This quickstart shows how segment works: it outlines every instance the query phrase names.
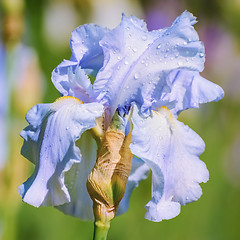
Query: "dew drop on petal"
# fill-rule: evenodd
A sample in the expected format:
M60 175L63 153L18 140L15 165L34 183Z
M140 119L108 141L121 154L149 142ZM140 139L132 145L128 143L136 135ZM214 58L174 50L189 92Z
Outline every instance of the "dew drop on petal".
M147 36L145 35L143 35L142 38L142 40L146 41L147 40Z
M202 59L204 57L204 53L200 53L199 55Z
M139 73L137 71L134 76L134 78L136 81L139 77Z
M161 44L160 43L157 47L157 49L160 49L161 48Z
M178 66L182 66L183 64L180 60L178 63Z

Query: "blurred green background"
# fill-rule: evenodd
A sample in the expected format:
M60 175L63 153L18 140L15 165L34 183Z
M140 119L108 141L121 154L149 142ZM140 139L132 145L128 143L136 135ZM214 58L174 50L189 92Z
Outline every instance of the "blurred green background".
M167 1L147 0L64 0L26 0L24 10L24 21L25 29L22 42L36 50L38 58L43 85L41 89L42 102L52 102L59 96L51 81L51 71L64 59L69 59L71 55L69 43L71 31L79 25L92 22L110 27L116 26L120 21L122 12L135 15L146 20L150 30L171 25L172 21L186 9L193 13L198 18L198 22L195 26L206 48L206 60L205 69L202 76L222 86L225 91L225 98L219 102L202 105L199 110L192 109L181 114L180 120L187 124L203 138L206 144L206 149L200 158L206 163L210 173L210 181L202 185L203 195L198 201L182 207L181 214L174 219L157 223L151 222L144 219L145 209L144 207L151 197L151 176L139 185L132 195L129 210L126 214L115 218L112 222L108 240L132 239L197 240L236 240L240 238L240 95L240 0L171 0ZM0 234L2 234L2 240L64 240L69 239L73 240L92 239L93 229L93 223L80 220L63 214L54 208L46 207L35 208L22 202L17 193L17 187L30 175L26 172L32 171L32 166L27 160L19 159L19 151L13 156L17 156L14 163L20 172L18 165L24 164L25 173L19 176L16 181L9 180L15 173L11 172L11 165L4 169L0 175L1 184L0 227ZM26 123L22 121L28 109L23 109L16 118L21 122L19 128L25 127ZM19 144L19 150L22 143L17 131L12 133L18 140L13 139L11 144ZM9 112L15 117L14 111L18 111L13 108ZM11 182L12 189L6 187ZM5 191L3 185L6 181ZM15 192L9 195L9 191Z

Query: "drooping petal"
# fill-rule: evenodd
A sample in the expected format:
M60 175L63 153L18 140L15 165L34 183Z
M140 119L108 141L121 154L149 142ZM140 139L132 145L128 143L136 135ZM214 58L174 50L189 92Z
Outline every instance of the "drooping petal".
M189 12L185 11L182 15L175 20L171 27L158 31L148 32L143 22L132 17L126 18L124 15L119 26L105 35L100 42L104 52L104 64L97 75L94 84L94 90L98 96L98 100L106 106L110 108L110 115L114 113L116 108L130 105L131 102L136 101L141 107L143 112L148 110L154 100L163 92L170 91L167 82L168 73L172 70L177 69L184 69L198 72L203 70L204 59L204 48L202 44L199 40L198 36L192 25L196 23L196 19Z
M57 207L60 210L66 214L80 218L84 220L94 220L92 201L87 191L86 184L88 176L93 168L96 161L97 155L97 145L90 132L86 130L82 135L80 139L76 144L80 148L81 154L81 162L74 164L70 170L65 174L65 183L69 191L71 199L71 202L65 204Z
M77 99L70 97L65 97L58 99L54 104L40 104L33 107L27 114L26 118L29 124L20 134L24 139L24 143L22 149L22 155L31 161L36 165L33 175L24 183L19 188L19 192L24 201L36 207L50 205L57 206L70 201L70 195L64 181L64 176L66 172L70 170L73 164L81 162L81 156L79 148L75 145L75 141L80 138L82 133L96 125L95 119L103 114L103 106L97 103L83 104Z
M87 73L92 70L92 75L96 75L96 72L102 67L103 63L103 51L98 42L104 37L105 33L109 31L107 28L101 27L97 25L92 24L88 24L79 27L72 32L70 43L72 54L71 60L65 60L61 63L53 70L52 75L52 79L53 83L59 92L64 96L73 96L77 94L73 88L72 90L72 84L75 86L74 83L70 83L68 74L71 72L75 74L76 70L80 67ZM82 86L78 79L76 84ZM83 86L85 81L86 83L86 78L83 78ZM87 81L88 86L90 82Z
M223 89L219 86L207 80L200 76L198 72L194 71L179 70L175 70L170 73L168 77L168 81L171 91L164 93L160 96L159 95L160 99L156 102L155 106L159 106L164 105L169 108L176 117L180 112L189 108L198 108L200 104L214 101L218 101L223 98L224 94Z
M157 112L153 112L152 117L144 118L139 115L135 106L133 113L132 120L133 124L132 141L130 148L133 154L141 158L152 170L152 199L146 206L147 209L146 218L152 221L159 221L172 218L176 216L180 213L180 206L190 202L195 201L201 196L202 190L199 183L208 181L208 171L204 163L199 159L199 155L203 152L205 146L203 140L193 131L187 126L173 118L170 111L166 108L162 108Z
M119 215L124 213L128 211L130 198L133 190L137 187L138 187L140 181L144 180L148 177L150 170L146 163L140 159L133 156L132 163L131 173L130 173L126 187L125 193L123 198L120 203L117 211L117 215Z

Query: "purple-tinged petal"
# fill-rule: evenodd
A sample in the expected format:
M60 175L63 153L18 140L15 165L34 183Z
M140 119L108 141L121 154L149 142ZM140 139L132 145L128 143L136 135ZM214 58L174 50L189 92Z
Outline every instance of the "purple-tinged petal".
M93 69L97 71L98 70L102 67L103 63L103 53L102 49L99 44L99 42L109 30L107 28L103 27L93 24L86 24L75 29L72 33L70 43L71 49L73 54L71 59L74 59L74 61L79 62L81 67L85 69Z
M69 82L68 75L69 71L75 72L76 68L77 68L78 64L77 62L67 60L63 60L53 71L52 73L52 77L51 78L53 83L56 88L61 94L63 96L69 96L70 94L69 92L71 87Z
M198 108L200 104L214 101L218 101L223 98L224 94L223 89L219 86L207 80L200 76L198 72L192 71L179 70L175 70L170 73L168 77L168 81L171 91L162 94L159 99L153 107L158 107L164 105L170 109L176 117L180 112L189 108Z
M86 130L82 135L79 141L76 142L76 144L79 148L81 152L81 162L73 165L71 169L65 174L65 183L68 189L71 198L71 202L65 204L57 207L60 210L66 214L80 218L83 220L94 220L92 201L87 191L86 184L88 176L93 168L96 161L97 155L97 145L90 132Z
M142 22L132 17L126 18L124 15L119 26L105 35L100 42L104 52L104 64L98 73L94 85L94 89L98 100L110 109L110 115L114 114L116 107L129 105L133 102L137 102L141 107L142 112L147 111L152 104L161 93L170 90L167 81L168 73L175 69L184 69L194 71L202 71L205 57L203 44L199 41L198 36L192 25L197 21L189 12L185 12L175 20L171 27L161 30L148 32Z
M70 195L64 181L65 173L69 171L73 164L81 163L81 156L79 148L75 145L75 141L80 138L82 133L96 125L95 119L103 114L103 106L97 103L81 104L78 99L70 97L62 97L52 104L40 104L33 107L27 114L26 118L29 124L20 134L24 139L24 143L22 149L22 155L32 161L36 166L33 175L24 183L19 188L19 192L24 201L36 207L50 205L55 206L70 202Z
M173 118L171 112L165 108L161 108L158 112L153 112L152 116L145 118L141 117L138 113L138 109L134 107L132 119L133 125L132 140L130 147L132 153L141 158L152 170L152 199L146 206L147 212L145 217L152 221L159 221L172 218L176 216L180 213L180 206L190 202L195 201L201 196L202 190L199 183L208 181L209 175L208 171L204 163L199 159L199 155L204 151L205 145L202 139L192 130L187 126Z
M80 67L85 70L86 75L91 71L91 75L96 75L96 72L102 67L103 63L103 51L99 44L99 42L103 37L109 30L107 28L101 27L93 24L89 24L85 25L79 27L72 32L70 43L71 48L72 52L72 56L70 60L65 60L61 63L53 70L52 75L52 79L53 83L59 92L64 96L71 95L70 91L74 93L74 90L70 88L73 86L69 83L69 77L68 75L70 71L75 74L76 70Z
M146 163L140 159L133 156L132 163L132 167L131 172L128 179L124 196L120 203L117 211L117 215L120 215L128 211L130 198L133 190L137 187L138 187L140 181L144 180L148 177L150 170Z

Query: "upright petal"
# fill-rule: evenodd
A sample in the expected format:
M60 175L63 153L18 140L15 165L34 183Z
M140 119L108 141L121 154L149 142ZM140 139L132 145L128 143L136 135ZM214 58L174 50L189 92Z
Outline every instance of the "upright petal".
M154 105L157 107L163 105L164 105L170 109L172 113L176 116L182 111L189 108L198 108L200 104L209 102L213 101L217 101L223 98L224 94L223 89L219 86L207 80L200 76L198 72L194 71L178 70L173 70L168 76L168 81L171 91L163 93Z
M24 201L34 206L38 207L44 205L60 205L70 201L70 195L64 180L66 172L70 170L73 164L81 162L81 156L79 148L75 145L75 141L80 138L82 133L96 125L95 119L103 114L103 108L99 103L82 104L78 99L70 97L62 97L52 104L40 104L33 107L27 114L26 118L29 124L20 134L24 139L24 143L22 149L22 155L32 161L36 166L33 175L24 183L19 188L19 192Z
M94 90L98 96L98 100L106 106L110 108L110 115L114 113L116 108L128 105L135 100L142 108L142 112L147 111L155 99L163 92L169 91L167 80L168 74L171 70L178 69L184 69L194 71L202 71L204 62L204 48L202 44L199 40L196 32L192 26L196 21L194 17L189 12L185 12L175 20L171 27L158 31L148 32L143 22L132 17L126 18L124 15L120 25L113 30L107 33L100 42L104 52L104 64L97 75L94 84Z
M102 49L99 44L99 42L109 30L107 28L99 26L95 24L86 24L75 29L72 33L70 43L71 48L72 52L72 59L77 60L75 61L80 62L81 67L85 69L93 69L97 71L102 67L103 63L103 53Z
M59 92L64 96L68 95L73 96L74 94L70 92L75 92L69 80L69 76L68 75L70 71L75 74L76 70L80 67L85 70L86 74L90 71L92 72L91 75L96 75L96 72L102 67L103 63L103 51L98 42L104 37L105 33L109 31L107 28L101 27L97 25L92 24L88 24L79 27L72 32L70 43L72 54L71 60L65 60L54 69L52 73L52 79L53 83ZM83 80L85 81L85 77Z
M172 218L176 216L180 213L180 206L190 202L195 201L201 196L202 190L199 183L208 181L208 171L204 163L199 159L199 155L203 152L205 146L203 140L193 131L187 126L173 118L170 111L166 108L162 108L157 112L153 112L152 116L145 119L138 115L138 110L134 108L132 119L133 125L132 142L130 146L132 153L141 158L152 170L152 199L146 206L147 209L146 218L152 221L159 221Z

